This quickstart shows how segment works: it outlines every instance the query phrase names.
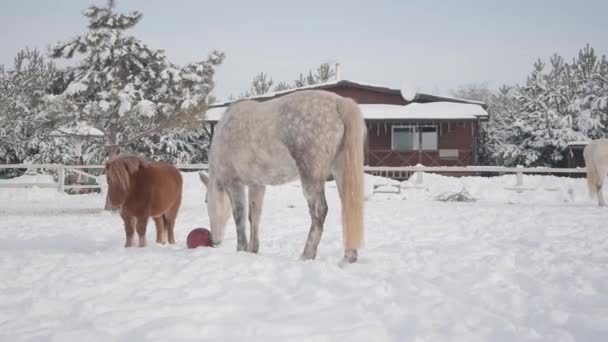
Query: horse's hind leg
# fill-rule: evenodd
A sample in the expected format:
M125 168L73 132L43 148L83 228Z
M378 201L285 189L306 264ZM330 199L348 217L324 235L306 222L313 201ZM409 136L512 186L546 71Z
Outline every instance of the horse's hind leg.
M597 185L597 189L598 205L604 207L606 206L606 204L603 195L603 184L599 184Z
M138 235L139 241L139 247L145 247L147 243L146 242L146 230L148 221L148 217L146 216L140 216L138 217L137 218L136 227Z
M245 251L247 248L246 223L246 202L245 189L242 184L231 184L226 187L226 191L231 201L234 220L236 225L237 243L237 251Z
M153 218L156 228L156 243L163 244L165 243L164 234L165 225L164 221L163 216L161 216Z
M249 187L248 197L249 203L249 211L250 233L250 239L248 247L248 251L252 253L257 253L259 249L259 226L263 203L264 196L265 192L265 186L259 185L253 185Z
M175 239L174 230L176 219L181 203L181 197L179 197L175 204L172 205L169 209L162 217L164 218L165 228L167 232L167 236L169 244L175 244Z
M328 211L324 189L324 179L318 180L310 180L302 179L303 190L308 203L311 220L311 225L305 247L302 254L301 259L306 260L315 259L317 251L317 248L322 236L324 222Z
M604 166L605 167L600 167L599 170L597 182L597 189L598 205L603 207L607 206L606 205L604 198L602 188L603 190L603 184L605 179L608 172L608 168Z

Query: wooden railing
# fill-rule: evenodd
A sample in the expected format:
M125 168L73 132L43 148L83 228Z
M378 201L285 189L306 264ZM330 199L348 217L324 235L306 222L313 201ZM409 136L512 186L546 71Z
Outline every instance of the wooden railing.
M105 169L104 165L72 165L50 164L0 164L0 169L16 169L39 170L53 170L57 175L57 181L48 183L6 182L0 181L0 188L26 188L30 187L51 188L56 188L61 192L70 189L103 189L100 184L89 185L77 184L66 184L66 174L71 173L91 179L97 180L99 176L83 171L86 170ZM205 170L208 168L207 164L177 164L176 167L181 170Z
M501 174L510 173L516 175L516 183L513 189L524 189L524 174L586 174L586 168L557 168L537 167L533 168L515 167L485 166L441 166L427 167L420 165L415 166L393 167L365 167L365 171L370 173L379 175L397 172L406 172L415 173L415 178L414 183L418 185L423 185L423 173L446 173L444 174L455 173L459 174L466 173L496 173Z
M515 187L524 187L524 174L582 174L586 173L586 168L549 168L541 167L535 168L513 167L485 166L433 166L429 167L418 165L416 166L390 167L385 167L365 166L365 172L382 176L390 176L390 173L400 173L411 174L415 173L415 184L422 185L424 181L423 173L440 173L445 174L454 173L458 174L469 173L473 174L482 173L494 173L501 174L510 173L516 175L516 182ZM104 165L76 165L72 166L55 164L0 164L0 169L44 169L57 171L57 182L47 183L24 183L6 182L0 181L0 188L12 188L33 187L56 188L60 191L64 191L68 189L101 189L102 185L73 185L65 184L66 173L73 173L91 178L96 180L100 177L83 171L83 170L104 169ZM208 164L177 164L176 167L181 170L208 170Z

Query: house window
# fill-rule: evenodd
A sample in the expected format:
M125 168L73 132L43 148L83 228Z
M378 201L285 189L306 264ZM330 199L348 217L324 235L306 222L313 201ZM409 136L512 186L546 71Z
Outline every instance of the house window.
M392 150L437 150L438 146L438 130L437 126L431 125L426 125L422 126L392 126Z
M421 136L421 150L437 150L438 146L438 137L437 126L420 126L419 129Z
M415 126L392 126L392 150L418 150L419 144L419 140L417 135Z

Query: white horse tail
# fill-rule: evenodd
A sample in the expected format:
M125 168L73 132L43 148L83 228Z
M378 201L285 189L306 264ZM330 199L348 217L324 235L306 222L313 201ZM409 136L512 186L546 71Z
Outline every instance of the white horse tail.
M366 136L366 127L362 115L356 102L349 98L346 98L338 100L338 111L344 123L344 134L342 142L342 150L339 155L341 156L341 181L340 194L342 206L343 241L346 250L356 250L363 246L364 236L363 211L364 207L364 144Z
M593 160L593 146L587 145L583 151L583 157L585 160L585 165L587 168L587 188L589 191L589 196L594 199L597 195L598 185L600 180L600 176L598 170L598 165L596 165L596 161Z

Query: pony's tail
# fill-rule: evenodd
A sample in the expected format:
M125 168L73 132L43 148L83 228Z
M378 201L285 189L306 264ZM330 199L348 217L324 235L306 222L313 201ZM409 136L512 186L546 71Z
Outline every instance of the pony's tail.
M338 101L338 109L344 124L344 134L342 144L343 149L340 155L341 175L340 179L341 181L340 194L342 206L343 241L346 250L355 251L363 246L364 238L364 225L363 221L364 199L364 143L366 135L366 127L362 115L356 102L349 98L345 98Z
M592 198L596 198L598 190L598 186L599 174L596 166L590 158L589 159L586 154L584 156L587 170L586 173L587 183L589 195Z

